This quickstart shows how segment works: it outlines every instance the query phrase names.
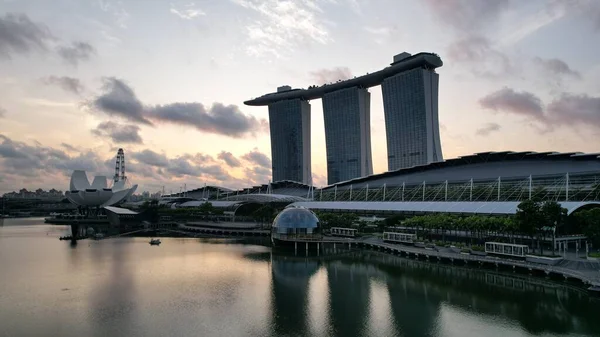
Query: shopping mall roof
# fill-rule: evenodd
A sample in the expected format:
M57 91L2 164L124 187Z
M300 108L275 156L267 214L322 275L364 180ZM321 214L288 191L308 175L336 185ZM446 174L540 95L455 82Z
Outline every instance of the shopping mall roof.
M468 214L501 215L511 215L516 213L518 206L520 202L515 201L487 202L380 202L376 201L356 202L337 201L327 202L315 202L296 202L287 207L297 206L315 210L376 213L380 212L401 213L445 213ZM569 215L579 208L589 205L596 205L600 206L600 202L559 202L562 207L566 208Z

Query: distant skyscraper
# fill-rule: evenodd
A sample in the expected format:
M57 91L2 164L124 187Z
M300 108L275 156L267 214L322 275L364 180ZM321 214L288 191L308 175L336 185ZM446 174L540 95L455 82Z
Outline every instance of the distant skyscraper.
M371 140L370 133L370 94L366 88L352 87L325 94L322 99L323 105L327 160L327 169L328 185L372 174Z
M289 180L299 182L306 184L312 184L311 169L311 158L310 105L307 101L299 99L292 99L275 102L269 105L269 114L271 141L271 147L272 169L273 181Z
M419 67L384 79L381 85L383 95L388 157L388 171L392 170L426 164L433 162L443 161L439 132L438 109L438 91L439 75L432 69Z

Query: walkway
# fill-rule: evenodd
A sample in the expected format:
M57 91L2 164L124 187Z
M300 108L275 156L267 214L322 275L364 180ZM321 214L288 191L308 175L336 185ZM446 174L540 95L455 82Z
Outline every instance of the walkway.
M595 287L600 287L600 262L583 260L579 261L564 260L557 266L542 265L519 260L513 260L504 258L488 256L482 256L450 252L446 249L437 250L384 242L380 239L371 237L358 241L359 246L364 246L384 250L388 250L395 253L404 253L408 255L424 256L428 259L434 258L439 260L444 259L452 261L476 262L480 264L491 264L497 267L501 265L516 268L522 268L531 271L535 271L542 272L547 275L554 274L565 278L569 277L580 280L585 284Z

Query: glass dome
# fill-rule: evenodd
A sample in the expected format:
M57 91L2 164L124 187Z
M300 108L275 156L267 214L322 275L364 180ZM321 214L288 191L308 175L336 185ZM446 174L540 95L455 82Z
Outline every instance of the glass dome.
M274 220L272 227L273 233L284 234L314 234L319 233L319 221L316 215L308 209L292 207L293 208L287 208L280 212Z

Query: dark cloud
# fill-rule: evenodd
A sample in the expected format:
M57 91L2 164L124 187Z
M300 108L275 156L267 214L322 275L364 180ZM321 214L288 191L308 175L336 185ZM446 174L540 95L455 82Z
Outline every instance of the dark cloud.
M495 123L486 123L483 127L479 128L476 132L477 135L483 136L487 136L492 133L500 130L501 128L501 126L499 124Z
M544 120L545 117L542 102L538 97L531 93L525 91L521 92L518 92L510 88L503 88L480 99L479 102L482 107L493 110L516 114L523 116L532 117L539 120Z
M33 146L20 142L14 141L7 137L0 135L2 142L0 145L0 170L5 173L22 177L37 177L49 175L71 170L82 169L92 172L103 171L104 168L97 156L91 151L79 153L75 156L69 156L64 151L39 145Z
M153 166L162 167L166 167L169 165L169 161L166 155L157 153L148 149L146 149L140 152L133 152L132 157L139 162L149 165Z
M111 149L110 154L98 155L99 151L81 150L64 143L58 148L47 147L40 144L30 145L13 140L0 133L0 170L5 181L10 181L11 185L0 185L0 190L25 187L29 189L42 188L55 188L64 190L68 185L69 178L72 171L77 169L86 170L90 178L94 175L104 175L111 178L114 172L115 152ZM229 175L223 163L223 167L209 155L200 153L194 154L186 154L173 158L147 149L137 152L125 150L127 164L127 174L132 184L140 184L139 190L143 191L151 186L166 186L168 190L172 188L177 189L186 182L190 185L201 182L235 188L261 183L266 183L270 177L270 171L258 166L246 169L248 175L238 178ZM69 150L67 153L60 147Z
M75 66L80 62L89 60L96 52L94 47L88 43L79 41L74 41L70 45L60 46L57 49L59 56L66 62Z
M241 162L230 152L222 151L218 154L217 158L225 162L228 166L233 167L237 167L241 166Z
M448 58L453 62L465 64L472 73L479 76L496 77L506 75L514 72L513 66L509 58L503 53L493 47L490 41L486 37L477 35L471 35L452 42L448 47Z
M94 129L90 131L97 136L104 137L109 137L113 142L118 143L126 143L141 144L144 142L139 134L140 127L136 125L125 124L121 124L109 121L98 124L99 125Z
M0 107L0 118L1 118L5 117L6 113L6 110L4 108Z
M254 149L254 150L243 155L242 158L247 161L251 163L253 163L264 168L270 168L271 166L271 159L266 155L260 152L256 149Z
M118 116L137 123L152 125L151 121L177 124L194 127L201 131L238 138L250 133L263 132L267 129L268 125L264 119L260 120L242 113L237 106L215 103L207 110L203 104L197 102L185 103L175 103L152 106L144 106L135 94L132 88L122 81L115 78L106 78L103 88L103 93L87 104L93 109L114 116Z
M353 76L349 68L347 67L338 67L330 69L322 69L315 71L309 73L310 77L312 81L316 82L317 85L332 83L341 80L351 79Z
M75 147L66 143L61 143L61 146L64 148L68 151L75 152L79 152L79 150Z
M43 25L33 22L24 14L7 13L2 17L0 17L0 57L10 58L12 53L19 53L24 54L33 51L44 51L48 49L48 43L54 39L48 28Z
M458 31L465 32L479 31L494 23L499 17L509 6L509 0L424 0L424 2L431 11L437 21L441 22Z
M592 97L585 95L562 94L559 98L547 105L548 120L554 124L569 125L585 125L597 128L600 128L600 97Z
M148 108L148 115L150 119L160 121L192 126L199 130L210 133L226 135L231 137L238 138L243 136L248 133L261 128L261 123L254 117L243 114L236 105L231 105L226 106L220 103L214 103L208 111L201 103L173 103L166 105L159 105Z
M79 79L71 77L63 76L49 76L42 79L43 83L50 85L54 85L59 87L64 90L75 94L79 94L85 89L83 85Z
M130 121L148 125L153 125L144 115L144 108L142 104L136 96L132 89L124 82L115 78L111 77L104 79L103 88L104 93L87 104L92 108L101 111L111 116L118 116Z
M568 64L563 61L559 59L554 58L550 59L544 59L537 57L533 59L535 63L540 65L544 70L553 75L559 75L559 76L563 75L568 76L579 79L581 78L581 74L578 72L570 68Z

